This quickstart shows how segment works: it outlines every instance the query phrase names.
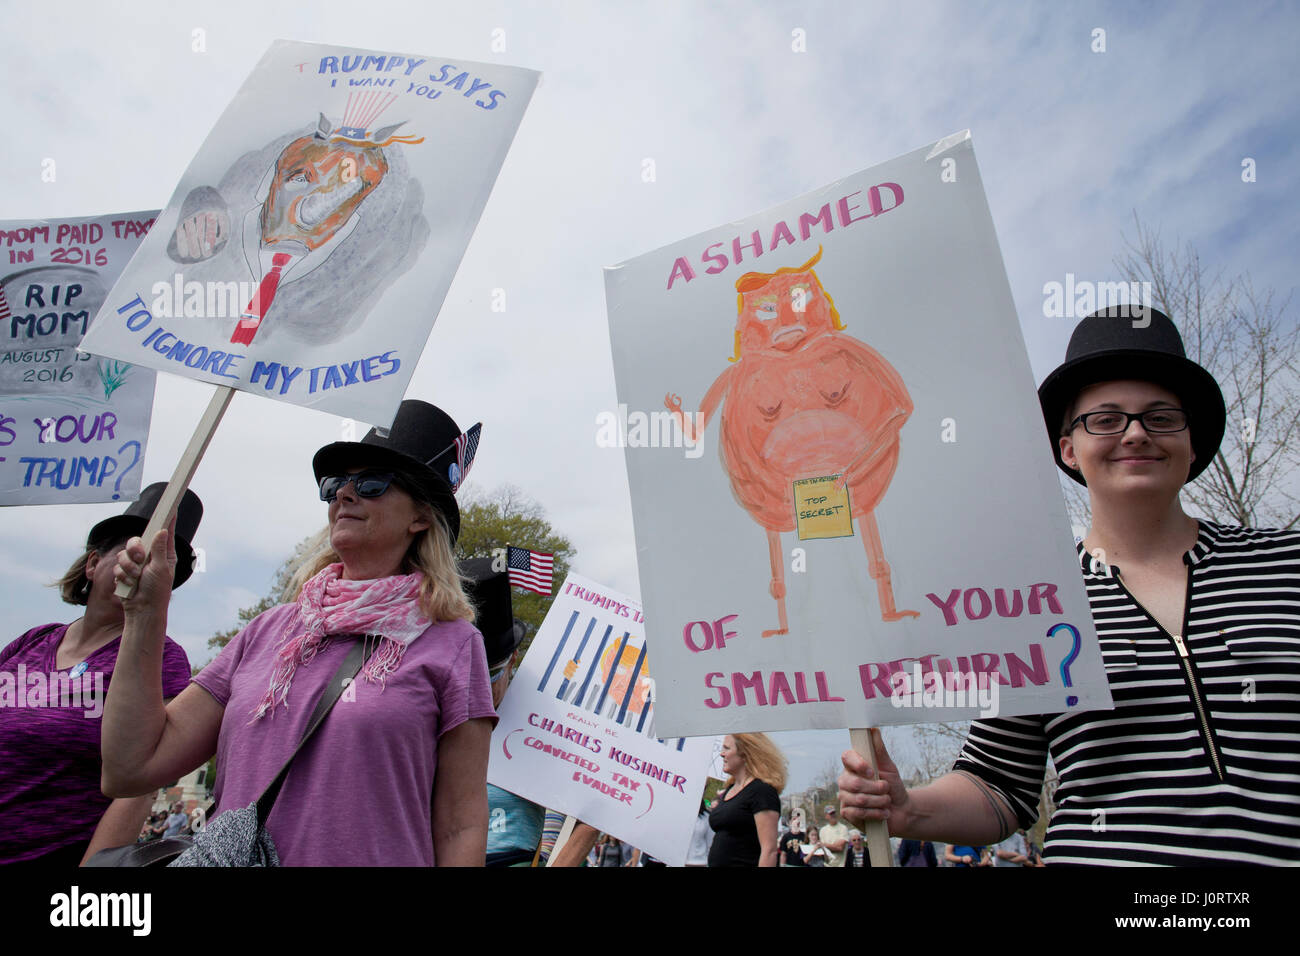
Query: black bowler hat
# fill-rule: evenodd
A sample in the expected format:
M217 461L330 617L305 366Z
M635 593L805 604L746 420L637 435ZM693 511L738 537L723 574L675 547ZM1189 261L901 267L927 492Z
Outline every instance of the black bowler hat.
M87 548L97 549L126 538L142 535L167 486L165 482L156 482L142 490L138 499L130 504L123 514L110 517L96 524L87 536ZM193 573L194 552L190 543L198 528L203 514L203 506L198 496L187 488L177 510L175 541L177 560L173 588L179 588Z
M477 445L477 431L472 428L459 456L457 441L463 434L452 418L434 405L418 400L403 400L390 428L382 432L374 427L358 442L336 442L320 448L313 458L313 468L317 483L326 476L339 474L348 467L375 466L398 469L415 479L416 487L407 490L438 508L446 520L453 545L458 536L460 524L459 510L454 494L470 468Z
M1067 467L1061 459L1059 441L1065 413L1079 392L1090 385L1110 381L1129 380L1146 381L1162 386L1177 395L1188 416L1194 458L1187 480L1193 480L1210 464L1222 440L1226 423L1226 407L1216 378L1198 364L1187 359L1179 332L1170 318L1155 308L1119 305L1096 312L1081 321L1072 334L1064 363L1049 374L1038 389L1040 402L1056 462L1076 483L1087 484L1080 473Z
M525 624L513 616L508 572L492 570L493 560L489 558L470 558L460 561L459 566L461 576L468 579L465 589L477 612L475 624L483 635L489 667L504 663L521 643L526 632Z

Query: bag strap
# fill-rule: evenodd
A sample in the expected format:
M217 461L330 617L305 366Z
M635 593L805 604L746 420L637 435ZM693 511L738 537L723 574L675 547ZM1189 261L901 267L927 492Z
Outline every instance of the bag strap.
M298 753L312 736L333 706L342 695L345 685L354 679L379 644L367 641L364 635L358 635L356 640L317 702L300 741L273 780L256 801L259 831L264 827L293 761Z

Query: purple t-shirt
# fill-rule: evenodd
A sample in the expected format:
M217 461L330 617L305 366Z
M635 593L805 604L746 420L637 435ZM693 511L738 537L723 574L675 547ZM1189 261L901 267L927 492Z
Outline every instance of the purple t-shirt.
M120 636L94 652L80 666L56 669L56 653L68 625L45 626L32 629L0 651L0 865L32 859L56 850L88 842L111 801L100 792L102 708L120 646ZM185 651L168 637L164 645L162 677L164 697L177 696L190 681L190 666Z
M470 719L495 719L483 639L468 621L434 624L407 646L402 662L383 687L359 675L294 761L266 825L285 866L433 866L432 805L439 737ZM267 691L281 641L303 632L296 605L279 605L256 618L193 680L225 708L218 741L215 793L218 811L249 806L267 787L299 741L317 701L345 657L354 639L333 640L309 662L296 667L286 703L255 722L251 716Z

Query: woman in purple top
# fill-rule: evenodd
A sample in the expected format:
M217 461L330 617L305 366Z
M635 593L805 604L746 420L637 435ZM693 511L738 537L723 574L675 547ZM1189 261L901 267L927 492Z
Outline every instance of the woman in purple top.
M97 850L135 842L152 804L153 792L134 799L111 800L101 793L100 729L105 697L118 660L124 608L113 592L117 554L130 537L143 531L165 487L160 483L147 487L124 513L97 523L88 534L86 550L57 584L66 603L86 607L84 616L69 624L51 624L33 628L0 651L0 836L0 864L25 862L73 867ZM202 506L197 496L188 492L180 507L176 535L178 555L172 586L179 587L191 574L194 556L189 543L201 520ZM161 691L168 699L180 693L189 682L190 666L183 648L164 637L160 655Z
M126 625L116 690L104 713L104 781L106 792L123 795L145 792L217 755L216 810L243 808L254 802L296 748L316 701L357 639L376 643L374 653L294 761L265 826L283 865L483 865L488 823L486 772L491 731L495 720L485 651L451 551L461 520L453 493L470 461L457 458L460 430L446 414L425 402L405 401L385 437L372 429L361 442L338 442L320 449L312 461L322 500L329 502L329 541L296 575L297 599L262 614L237 635L177 699L165 707L159 692L157 649L166 623L170 554L166 533L156 536L148 553L137 539L119 556L118 576L139 588L126 602Z

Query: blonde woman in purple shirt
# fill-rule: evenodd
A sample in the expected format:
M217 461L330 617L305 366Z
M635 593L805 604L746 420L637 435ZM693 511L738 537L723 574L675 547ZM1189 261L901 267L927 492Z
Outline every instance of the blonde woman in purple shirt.
M156 652L167 619L169 535L160 532L147 555L141 541L133 540L119 558L118 576L139 588L128 600L119 675L104 717L104 791L123 796L147 791L217 756L216 810L244 808L255 800L297 746L315 703L357 639L378 645L360 673L296 757L265 826L283 865L483 865L488 827L486 772L490 736L495 720L484 647L451 552L461 520L453 492L470 462L457 458L459 429L446 413L424 402L405 401L386 437L372 429L361 442L337 442L318 451L312 462L322 499L329 502L329 545L299 571L297 601L274 608L252 621L174 702L162 705Z

